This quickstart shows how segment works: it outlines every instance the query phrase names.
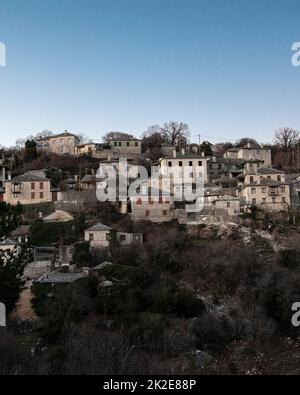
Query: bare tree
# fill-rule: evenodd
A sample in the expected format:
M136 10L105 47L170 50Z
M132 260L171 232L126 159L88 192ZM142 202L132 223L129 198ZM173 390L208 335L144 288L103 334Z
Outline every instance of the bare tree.
M15 143L15 145L17 149L21 149L24 148L25 144L25 140L21 138L18 138Z
M179 148L187 144L189 136L190 136L189 126L185 123L173 121L172 121L168 123L165 123L163 127L162 126L161 131L166 141L175 146Z
M249 144L253 145L254 146L260 147L260 145L258 141L252 138L247 137L243 137L245 138L242 138L236 142L236 147L244 147Z
M77 136L80 142L80 144L87 144L92 142L92 141L87 135L83 134L77 134Z
M286 152L296 144L298 143L299 139L299 132L294 129L286 127L285 128L281 128L275 132L275 143L281 146Z
M159 125L153 125L155 126L150 126L147 130L143 135L142 144L142 148L143 152L147 152L147 153L152 160L158 160L161 156L161 146L165 141L165 139L161 132L161 129Z
M51 136L53 135L53 132L49 130L46 129L36 134L35 138L37 139Z
M134 138L134 136L130 134L116 131L112 131L103 136L103 141L107 143L108 143L115 140L124 139L124 138L127 139Z

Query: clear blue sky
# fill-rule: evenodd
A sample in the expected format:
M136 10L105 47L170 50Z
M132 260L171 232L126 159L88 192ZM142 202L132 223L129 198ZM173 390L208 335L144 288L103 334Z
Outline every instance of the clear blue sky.
M0 67L0 145L12 145L18 137L25 137L45 129L60 132L65 129L86 134L95 139L100 139L105 132L112 130L128 131L139 136L148 126L171 120L183 121L189 123L193 136L198 134L233 139L250 135L262 142L271 142L274 130L282 126L300 127L300 69L291 65L291 44L300 40L300 0L42 0L0 0L0 42L5 42L7 49L7 68Z

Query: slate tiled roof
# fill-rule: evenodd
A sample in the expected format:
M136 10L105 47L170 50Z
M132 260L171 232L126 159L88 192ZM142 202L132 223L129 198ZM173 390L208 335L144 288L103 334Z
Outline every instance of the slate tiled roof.
M17 176L12 179L12 182L16 182L41 181L49 181L51 180L47 179L43 172L28 172L21 175Z
M261 167L257 169L257 174L284 174L284 172L273 168L267 167Z
M108 231L112 230L112 228L105 225L101 223L97 223L99 224L96 224L88 229L87 230L88 232L97 231Z

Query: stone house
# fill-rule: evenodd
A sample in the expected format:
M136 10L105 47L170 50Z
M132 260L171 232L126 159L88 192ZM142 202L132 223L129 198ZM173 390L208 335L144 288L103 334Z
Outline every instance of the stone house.
M159 169L161 175L165 177L171 178L176 184L176 178L180 179L184 178L186 182L195 184L198 183L202 176L204 183L208 183L207 158L198 155L193 153L187 153L184 149L180 152L176 152L174 149L172 156L168 156L160 160L160 164Z
M114 155L115 154L127 156L135 155L141 155L142 151L142 144L141 140L134 138L121 138L123 139L114 140L110 141L109 144Z
M85 144L81 144L76 146L75 149L75 153L77 156L88 155L94 157L92 158L105 159L109 159L113 156L113 152L110 146L106 144L94 143L89 143Z
M131 210L131 218L135 221L143 220L155 222L159 223L162 222L168 222L174 220L173 202L173 198L169 194L162 191L152 189L150 194L147 190L147 193L134 194L130 196Z
M4 201L12 205L17 205L19 201L19 203L24 205L44 203L53 201L52 200L51 183L49 179L47 179L44 172L39 171L32 171L19 176L15 177L11 180L5 182L5 188Z
M271 168L264 167L259 169L255 172L246 173L244 182L240 187L240 196L245 204L249 206L257 206L272 211L287 210L290 206L291 201L290 198L290 186L288 182L286 182L284 172Z
M120 246L128 246L134 244L143 244L143 234L141 233L136 233L120 232L116 232L116 236L117 242L119 245Z
M235 216L239 215L241 211L240 202L240 198L236 196L228 195L222 195L211 201L213 205L213 215L217 216L218 217L224 215L231 216Z
M103 181L103 180L99 178L94 174L90 174L92 175L87 175L83 177L80 181L80 186L81 190L87 190L96 191L97 187L97 184Z
M67 131L63 133L38 139L36 142L37 146L37 152L50 152L59 155L64 155L66 154L71 155L75 155L75 148L80 142L79 138L74 134Z
M75 155L81 156L82 155L88 155L92 156L93 154L97 149L97 144L93 143L85 143L87 144L83 144L77 145L75 147Z
M114 239L120 246L128 246L134 244L143 244L143 234L139 233L121 232L117 231L112 228L102 224L98 223L85 231L85 241L90 243L91 249L108 249L111 247L111 243Z
M251 144L250 143L240 148L232 148L227 151L224 155L224 158L235 159L242 159L246 161L255 161L257 160L262 162L264 166L268 167L273 165L272 164L272 160L271 149L269 148L263 147L259 145Z
M112 228L100 223L99 223L95 225L86 230L85 231L85 235L84 239L85 241L90 243L91 248L96 249L109 249L111 240L112 238L112 233L113 229Z

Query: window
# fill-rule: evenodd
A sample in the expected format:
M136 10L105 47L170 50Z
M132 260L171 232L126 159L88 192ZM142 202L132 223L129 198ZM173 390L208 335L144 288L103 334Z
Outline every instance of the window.
M94 234L90 233L89 236L89 241L94 241Z
M276 198L274 197L272 197L272 203L276 203Z
M106 236L106 241L110 241L110 233L107 233Z
M256 194L256 188L251 188L251 194Z
M199 161L198 164L199 167L202 167L202 161Z
M172 162L170 160L168 163L168 167L172 167Z
M13 193L13 196L15 199L18 198L19 194L17 193Z
M192 165L193 167L193 162L191 160L189 163L190 168Z
M148 217L150 216L150 211L148 210L145 211L145 216Z
M114 142L114 146L117 146L119 144L116 142Z
M122 145L122 142L119 142L119 147L123 146Z
M190 174L189 172L189 177L192 178L193 178L194 175L192 171Z
M285 193L285 187L281 187L281 192L284 193Z
M141 239L140 234L134 234L133 236L133 240L136 241L140 241Z
M266 194L266 188L264 186L262 189L262 194Z
M43 199L44 197L44 193L42 192L40 192L40 199Z
M271 176L267 176L267 179L271 180Z
M135 147L138 147L139 145L139 143L137 142L135 142Z
M286 203L286 198L284 196L282 199L282 203Z
M163 201L162 197L159 197L159 204L163 204ZM179 189L180 192L180 187L176 189Z
M33 191L31 194L31 199L35 199L35 193Z
M213 169L213 165L211 164L209 164L209 169Z
M126 235L120 235L120 241L126 241Z
M130 142L127 142L127 147L130 147Z
M227 208L230 208L231 207L231 203L229 202L227 202Z
M252 175L250 178L250 182L254 182L254 177Z
M281 181L281 176L279 174L277 177L277 181L281 182L279 181Z
M183 162L181 161L179 161L179 166L182 167L183 166Z
M163 216L167 216L167 210L163 210L162 214L163 212Z
M263 204L266 204L267 202L266 198L263 198L262 201Z
M252 200L252 204L255 205L256 205L256 199L254 197Z
M44 187L44 183L42 182L40 182L40 189L42 189L43 191Z
M142 201L139 197L139 199L137 199L136 204L138 205L142 205Z
M148 202L151 206L152 205L154 204L154 201L150 198L149 197Z
M34 190L35 188L35 184L33 181L31 184L31 190Z

